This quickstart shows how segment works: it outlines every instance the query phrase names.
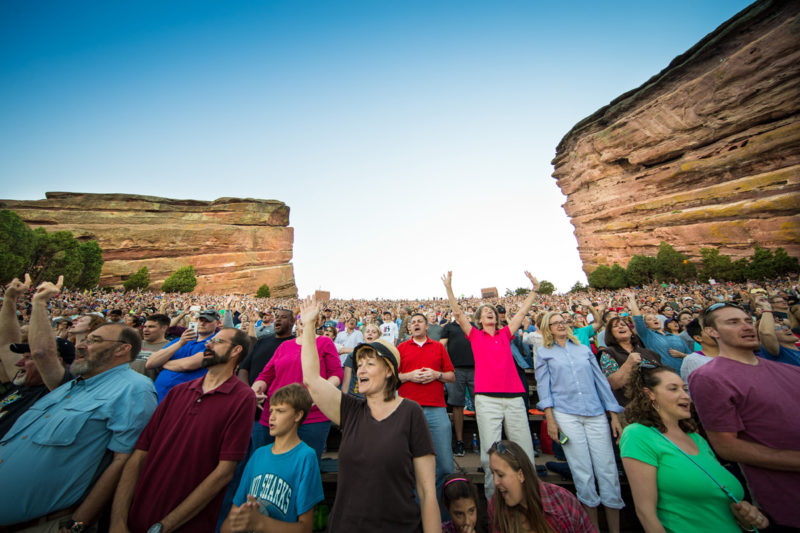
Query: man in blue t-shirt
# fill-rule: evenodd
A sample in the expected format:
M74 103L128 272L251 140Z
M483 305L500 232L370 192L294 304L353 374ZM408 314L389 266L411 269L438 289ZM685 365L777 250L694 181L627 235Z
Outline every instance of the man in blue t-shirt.
M155 381L155 387L159 403L164 399L169 391L176 385L196 379L205 375L207 369L202 367L203 355L207 341L216 335L217 329L220 323L220 314L214 310L206 310L199 313L195 327L189 327L179 338L174 340L162 349L151 354L144 366L148 369L162 368Z
M260 448L255 451L246 465L230 511L220 531L224 533L234 531L270 531L276 529L276 522L296 522L306 526L309 531L312 527L314 506L324 498L316 452L298 438L297 429L306 417L312 406L311 396L301 384L293 383L279 389L270 397L270 433L275 439L274 443Z

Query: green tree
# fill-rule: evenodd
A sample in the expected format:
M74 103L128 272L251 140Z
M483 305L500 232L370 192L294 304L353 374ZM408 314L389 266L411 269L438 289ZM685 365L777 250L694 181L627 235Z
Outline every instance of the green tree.
M609 272L609 278L608 280L610 289L618 289L622 288L627 287L628 283L627 277L626 270L621 267L618 263L614 263L611 268Z
M756 245L753 254L750 258L747 273L748 279L762 279L775 277L775 266L773 253L769 250Z
M626 269L626 277L630 285L639 286L649 284L654 281L656 273L656 266L657 262L655 257L637 254L631 257Z
M555 285L551 282L546 280L542 280L539 284L537 291L537 293L541 294L548 295L552 294L555 290Z
M521 295L526 295L530 293L531 289L525 287L521 287L516 289L515 288L514 294L518 296Z
M610 279L611 269L606 265L599 265L593 272L588 275L589 284L591 288L600 289L605 289L610 287Z
M146 289L150 284L150 280L149 271L147 266L143 266L135 273L128 278L123 284L123 288L127 291L133 290Z
M659 246L659 250L656 257L656 277L659 282L666 282L671 281L683 282L696 278L696 268L686 255L679 252L666 242L662 241Z
M70 231L60 231L49 233L40 227L33 230L34 238L34 249L27 270L35 285L43 281L55 282L60 275L64 275L64 287L75 288L83 269L82 259L79 251L80 243L75 239Z
M773 258L774 270L775 274L779 276L790 274L800 273L800 263L797 257L790 257L783 248L780 247L775 250Z
M729 281L738 282L744 282L748 279L749 263L748 258L741 258L732 262L730 277Z
M102 250L96 241L92 240L80 244L78 251L83 267L80 275L76 283L75 287L81 289L88 289L96 287L99 283L102 267L104 262L102 256Z
M586 291L589 287L585 285L584 285L579 281L577 281L572 287L569 292L572 293L581 292Z
M162 286L162 291L169 293L179 292L184 293L192 292L197 285L197 281L194 268L190 264L190 266L181 267L165 280Z
M258 289L256 295L256 297L261 298L266 298L270 297L270 290L267 284L262 284Z
M34 239L33 232L23 220L15 212L8 210L0 210L0 283L6 284L16 277L21 278L30 259L34 246Z

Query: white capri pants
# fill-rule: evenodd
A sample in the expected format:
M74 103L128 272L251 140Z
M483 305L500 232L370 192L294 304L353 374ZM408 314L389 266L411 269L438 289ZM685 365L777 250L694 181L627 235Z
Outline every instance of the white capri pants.
M605 415L593 416L583 416L564 413L552 410L558 427L569 440L563 447L575 484L578 500L589 507L596 507L602 503L606 508L621 509L625 506L621 496L619 477L614 455L609 424ZM600 494L598 495L595 484L595 475Z

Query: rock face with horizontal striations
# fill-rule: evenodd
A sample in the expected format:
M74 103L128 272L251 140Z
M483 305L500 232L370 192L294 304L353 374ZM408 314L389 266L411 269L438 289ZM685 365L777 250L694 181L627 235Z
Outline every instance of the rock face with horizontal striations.
M96 239L103 251L104 264L100 282L101 286L117 286L143 266L148 266L153 288L158 288L167 277L182 266L193 265L198 281L196 292L211 293L242 293L254 295L259 286L266 283L274 297L297 296L292 264L293 228L289 227L289 207L282 202L274 200L223 198L212 201L182 200L123 194L93 194L48 192L45 200L31 201L0 200L0 208L14 210L32 227L43 227L48 231L70 230L80 240Z
M557 147L553 176L568 199L563 206L573 223L584 270L588 274L601 264L619 263L624 267L633 254L656 255L660 240L697 259L700 247L716 247L735 258L752 255L754 245L771 248L782 247L791 255L800 256L800 1L758 1L730 19L640 87L625 94L574 126Z

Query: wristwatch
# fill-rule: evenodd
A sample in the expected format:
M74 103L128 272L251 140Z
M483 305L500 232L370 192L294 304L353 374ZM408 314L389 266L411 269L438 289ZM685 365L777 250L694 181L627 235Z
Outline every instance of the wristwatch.
M443 372L440 371L440 374L438 379L441 381L443 377Z
M159 522L155 524L154 524L149 528L147 533L161 533L163 528L162 524Z

